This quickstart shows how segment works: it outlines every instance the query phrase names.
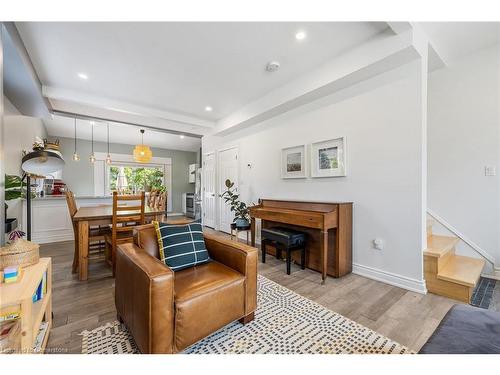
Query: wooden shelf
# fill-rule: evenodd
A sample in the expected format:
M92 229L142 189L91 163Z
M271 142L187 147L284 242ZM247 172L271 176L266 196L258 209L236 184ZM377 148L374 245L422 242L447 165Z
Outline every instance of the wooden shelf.
M18 350L18 353L33 353L35 341L43 321L47 322L48 326L41 346L43 352L48 339L49 334L52 323L52 294L51 290L52 282L52 275L51 258L41 258L37 264L23 268L23 278L18 282L10 284L3 284L0 288L0 313L19 311L20 315L19 319L20 323L21 346ZM41 300L33 302L32 298L36 291L46 272L47 276L46 281L47 291Z

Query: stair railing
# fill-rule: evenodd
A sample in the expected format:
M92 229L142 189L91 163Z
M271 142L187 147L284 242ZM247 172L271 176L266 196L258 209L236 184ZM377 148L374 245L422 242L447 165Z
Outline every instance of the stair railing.
M493 256L492 256L478 245L468 238L454 227L450 224L444 219L430 209L427 209L427 213L434 219L442 225L456 236L474 250L493 266L495 270L495 260Z

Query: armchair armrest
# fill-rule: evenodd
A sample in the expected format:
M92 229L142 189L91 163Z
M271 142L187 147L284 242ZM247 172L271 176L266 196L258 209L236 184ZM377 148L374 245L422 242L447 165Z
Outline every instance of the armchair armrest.
M258 252L257 248L224 238L219 235L204 233L205 244L211 258L231 268L245 276L245 316L256 310L257 302L257 268Z
M126 243L117 246L115 290L115 302L118 315L131 332L139 348L142 353L172 353L173 349L174 321L174 273L160 261L135 245Z

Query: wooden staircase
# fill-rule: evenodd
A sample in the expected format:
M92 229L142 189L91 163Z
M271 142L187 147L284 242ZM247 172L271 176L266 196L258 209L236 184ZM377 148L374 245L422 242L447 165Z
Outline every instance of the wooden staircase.
M427 220L427 238L428 246L424 253L424 275L426 282L427 290L432 293L459 300L466 303L470 303L472 293L479 279L482 270L485 264L485 260L463 256L455 255L455 247L459 240L455 237L436 235L432 234L432 220Z

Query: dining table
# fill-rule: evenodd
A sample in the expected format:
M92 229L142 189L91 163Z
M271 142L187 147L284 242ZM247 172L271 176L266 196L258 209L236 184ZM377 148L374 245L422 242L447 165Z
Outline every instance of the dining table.
M78 275L80 281L84 281L88 279L89 236L89 230L90 226L108 225L112 225L113 209L113 205L101 205L99 206L94 206L80 207L72 219L77 225L77 235L74 241L77 241L79 262ZM156 218L162 216L165 212L153 207L145 206L144 214L146 223L150 222ZM119 215L135 214L138 212L122 210Z

